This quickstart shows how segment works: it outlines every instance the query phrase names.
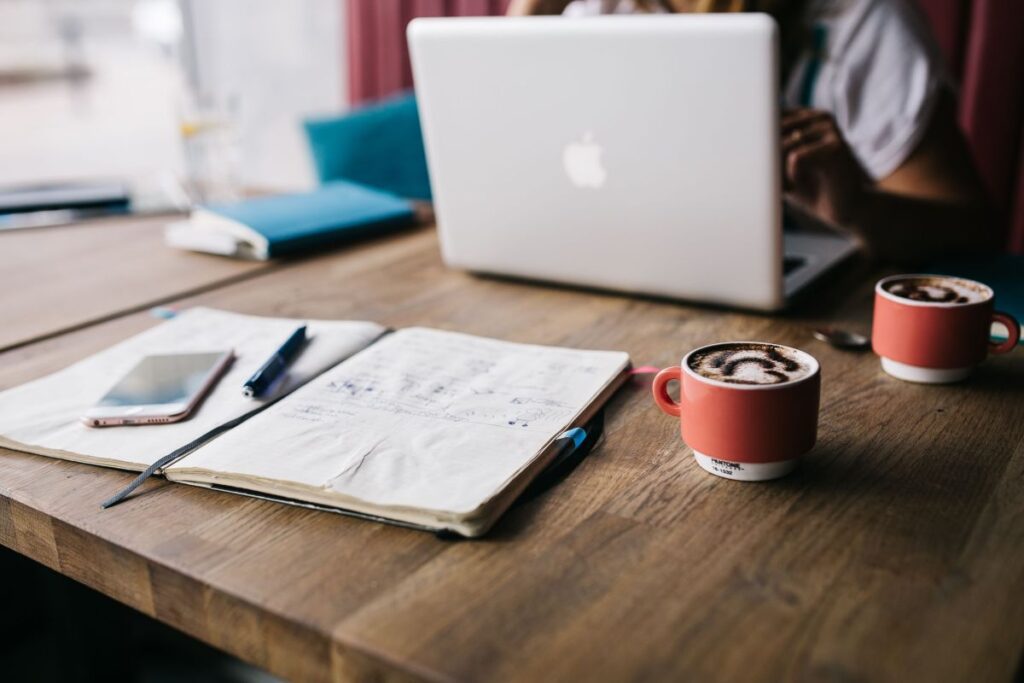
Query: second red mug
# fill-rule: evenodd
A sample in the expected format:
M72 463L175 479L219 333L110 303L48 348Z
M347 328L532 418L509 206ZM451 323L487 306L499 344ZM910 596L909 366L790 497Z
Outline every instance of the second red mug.
M937 275L912 274L891 276L876 283L872 332L872 345L886 373L906 381L924 383L945 383L963 380L990 353L1007 353L1015 347L1020 337L1020 323L1008 314L994 310L994 297L992 289L982 283L966 279ZM1003 323L1009 333L1007 339L1000 342L990 341L990 327L993 322Z

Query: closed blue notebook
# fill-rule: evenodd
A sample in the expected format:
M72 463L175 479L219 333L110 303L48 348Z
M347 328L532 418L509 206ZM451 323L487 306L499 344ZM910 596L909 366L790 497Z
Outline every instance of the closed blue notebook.
M172 245L191 249L264 260L330 245L411 224L414 218L413 209L408 202L394 195L354 183L335 181L310 192L257 198L236 203L204 207L195 211L187 223L168 227L167 238Z

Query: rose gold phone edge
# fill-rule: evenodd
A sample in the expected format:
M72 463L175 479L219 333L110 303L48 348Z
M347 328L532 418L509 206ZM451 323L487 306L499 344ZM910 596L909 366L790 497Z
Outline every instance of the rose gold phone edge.
M189 416L208 394L214 384L224 373L236 357L233 348L225 352L222 360L212 369L200 388L186 405L182 412L144 415L97 417L91 417L87 414L79 418L86 426L93 427L118 426L132 426L175 423L182 420ZM123 406L122 408L139 408L143 406ZM151 404L156 406L177 404Z

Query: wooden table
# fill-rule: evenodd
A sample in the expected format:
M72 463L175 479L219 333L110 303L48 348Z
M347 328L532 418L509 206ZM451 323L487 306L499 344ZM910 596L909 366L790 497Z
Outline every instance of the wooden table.
M637 364L672 365L687 349L720 339L764 339L804 347L822 362L823 396L819 444L798 473L773 483L746 484L718 479L699 470L671 420L654 408L644 381L633 381L608 405L606 439L565 482L509 514L484 541L447 542L425 533L155 481L137 499L103 512L97 503L131 479L129 474L0 450L0 543L158 619L284 677L296 680L798 680L1009 681L1017 669L1024 640L1024 351L991 359L965 385L942 387L911 386L883 375L874 356L837 351L810 339L807 324L827 320L867 331L874 274L855 269L823 291L815 307L777 318L475 277L442 268L433 231L422 230L289 265L182 299L180 306L199 304L268 315L373 319L393 326L429 325L519 341L627 350ZM44 374L157 322L143 313L131 313L0 354L0 387Z
M165 302L222 284L238 280L272 267L269 263L236 261L167 248L163 239L163 228L168 221L181 219L171 216L127 217L59 227L0 231L0 270L4 291L0 301L0 351Z

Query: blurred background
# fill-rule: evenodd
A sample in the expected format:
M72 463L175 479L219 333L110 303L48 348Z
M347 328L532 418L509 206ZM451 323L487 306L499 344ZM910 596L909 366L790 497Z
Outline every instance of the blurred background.
M0 0L0 190L55 182L110 181L131 188L133 208L181 209L189 198L201 200L234 199L241 191L284 191L310 188L317 180L301 124L306 119L343 114L352 107L410 88L412 84L403 27L414 16L503 14L510 0L19 0ZM960 89L960 119L987 187L1006 224L1010 250L1024 253L1024 48L1021 38L1024 20L1019 3L1008 0L907 0L925 13L944 52L949 70Z
M0 120L3 124L0 152L0 186L86 179L105 179L154 185L192 177L222 184L298 190L312 185L313 177L298 122L307 115L343 111L347 105L347 77L343 4L337 0L215 0L0 0Z

